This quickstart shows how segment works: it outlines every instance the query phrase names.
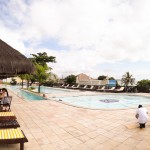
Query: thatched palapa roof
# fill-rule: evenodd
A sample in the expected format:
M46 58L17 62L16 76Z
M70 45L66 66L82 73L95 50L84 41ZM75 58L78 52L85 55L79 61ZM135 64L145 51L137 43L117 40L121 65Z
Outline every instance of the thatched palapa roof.
M24 74L28 73L29 74L34 72L34 66L32 62L22 54L18 51L13 48L6 43L0 39L0 76L9 76L7 77L14 75L20 74Z

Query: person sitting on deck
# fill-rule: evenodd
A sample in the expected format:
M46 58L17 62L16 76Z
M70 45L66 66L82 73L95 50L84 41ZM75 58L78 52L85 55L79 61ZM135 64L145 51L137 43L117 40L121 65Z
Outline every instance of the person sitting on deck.
M6 88L2 88L2 92L0 96L0 111L4 110L3 109L3 105L9 105L9 110L10 108L10 101L8 97L9 96L8 92Z
M2 88L2 92L0 96L0 100L1 99L4 97L9 96L8 92L6 88Z

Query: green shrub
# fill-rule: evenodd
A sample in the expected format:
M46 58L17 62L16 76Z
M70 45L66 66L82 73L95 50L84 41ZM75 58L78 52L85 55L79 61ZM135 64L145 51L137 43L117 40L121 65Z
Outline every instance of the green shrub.
M139 92L146 92L146 93L150 92L150 80L146 79L148 80L144 80L138 81L137 86L138 93Z

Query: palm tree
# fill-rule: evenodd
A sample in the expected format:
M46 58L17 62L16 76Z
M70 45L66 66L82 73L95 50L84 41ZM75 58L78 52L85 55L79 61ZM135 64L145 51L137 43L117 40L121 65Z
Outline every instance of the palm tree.
M36 75L35 75L38 82L39 82L38 91L40 94L40 87L44 81L48 78L49 74L45 72L47 71L45 70L48 70L48 67L47 66L43 67L42 65L37 64L35 65L36 69Z
M23 87L23 80L27 79L26 78L26 75L24 74L20 74L22 75L18 75L19 77L22 81L22 89Z
M122 81L121 79L122 85L123 83L127 90L130 83L132 86L135 82L135 80L129 72L126 72L122 77Z

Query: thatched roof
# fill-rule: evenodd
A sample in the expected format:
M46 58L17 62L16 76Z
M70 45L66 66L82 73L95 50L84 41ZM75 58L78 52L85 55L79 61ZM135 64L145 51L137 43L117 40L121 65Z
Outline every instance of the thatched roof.
M6 43L0 39L0 75L1 77L10 76L18 74L24 74L28 73L29 74L34 72L34 66L32 62L18 51L13 48Z

